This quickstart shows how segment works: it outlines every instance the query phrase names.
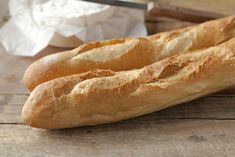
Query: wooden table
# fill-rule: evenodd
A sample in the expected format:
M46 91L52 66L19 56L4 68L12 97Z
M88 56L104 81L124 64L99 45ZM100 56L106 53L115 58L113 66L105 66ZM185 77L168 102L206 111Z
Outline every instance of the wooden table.
M231 157L235 156L235 92L234 88L226 91L215 94L184 104L166 109L161 111L137 118L117 123L92 127L87 127L59 130L46 130L30 128L23 123L20 117L20 113L23 105L27 98L29 93L21 83L22 76L27 66L40 57L50 53L62 51L58 48L49 47L37 56L33 58L18 57L7 54L0 45L0 156L34 157L51 156L61 157L78 156L89 156L116 157L143 156L154 157L159 156L166 157L170 157L174 156L179 157L199 157L203 156L214 157ZM158 23L156 31L160 31L170 24ZM179 27L191 24L187 23L174 23L174 26ZM167 29L171 29L173 24L171 24ZM185 6L190 5L188 1Z

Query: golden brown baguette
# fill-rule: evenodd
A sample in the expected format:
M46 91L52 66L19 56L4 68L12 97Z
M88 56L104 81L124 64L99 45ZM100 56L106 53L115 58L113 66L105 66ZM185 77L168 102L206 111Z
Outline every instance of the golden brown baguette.
M36 87L30 95L22 110L22 117L26 124L33 127L54 129L61 128L68 128L81 126L94 125L114 122L134 117L153 112L170 106L189 101L208 94L221 90L230 86L235 85L235 38L224 43L207 49L197 51L193 53L182 54L167 58L143 68L129 71L115 72L108 70L93 70L83 74L78 74L60 78L43 83Z
M115 71L128 70L145 66L153 63L161 59L177 54L210 47L230 39L235 36L235 16L234 16L208 22L195 26L177 30L158 34L144 38L130 39L116 39L98 42L88 43L71 51L68 51L47 56L40 59L28 67L24 75L23 81L29 90L31 90L39 84L56 78L84 72L88 71L94 68L110 69Z

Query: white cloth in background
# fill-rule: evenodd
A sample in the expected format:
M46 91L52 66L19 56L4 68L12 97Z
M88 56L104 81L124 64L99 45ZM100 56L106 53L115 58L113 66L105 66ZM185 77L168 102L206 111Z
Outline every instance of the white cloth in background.
M134 9L117 7L92 3L76 0L9 0L9 6L11 17L9 21L0 29L0 41L8 52L15 55L29 56L33 56L48 45L55 32L67 37L74 35L85 42L109 39L111 38L126 37L138 37L147 35L147 33L144 22L144 16L143 11Z

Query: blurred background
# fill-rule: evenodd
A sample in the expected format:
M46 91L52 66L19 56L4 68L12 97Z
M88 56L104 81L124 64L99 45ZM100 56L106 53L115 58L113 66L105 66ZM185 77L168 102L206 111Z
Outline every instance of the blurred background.
M18 40L15 34L19 34L18 32L11 35L8 33L14 30L13 26L8 27L5 32L9 35L8 40L5 34L1 36L1 31L0 33L1 43L7 45L4 50L12 54L26 56L33 56L37 54L40 55L42 48L50 46L62 48L73 48L85 42L91 41L102 40L119 37L136 37L154 34L157 33L196 24L199 22L179 20L173 18L169 18L162 16L154 16L145 10L144 15L144 19L141 18L139 12L138 13L139 18L134 21L128 23L124 29L124 26L122 32L118 32L118 25L123 25L123 20L130 21L134 16L129 12L127 12L126 15L119 13L114 14L111 18L113 19L117 17L119 18L114 22L110 20L104 24L107 26L104 29L102 34L97 33L96 28L92 27L79 32L74 33L68 32L69 28L74 29L74 27L66 27L67 31L62 33L57 29L66 29L64 28L55 28L58 30L52 33L49 31L43 33L46 34L51 34L46 38L44 34L41 39L39 33L38 34L38 40L34 38L32 44L28 41L23 41L23 38L14 45L24 45L16 50L12 50L12 48L6 48L15 44L13 40ZM172 6L180 8L187 8L202 11L217 13L223 15L231 15L235 13L235 1L233 0L213 1L215 0L155 0L156 3L165 5L166 6ZM34 0L11 0L10 3L11 14L18 14L17 11L19 5L25 6L30 5L35 5L31 2L38 3L45 3L48 1ZM10 17L9 8L9 0L0 1L0 28L8 21ZM94 19L95 15L96 14L92 13L93 17L89 16L84 19L88 21L82 27L88 26ZM52 17L59 13L53 13L53 15L47 16L48 20L37 22L38 26L51 20L52 21ZM146 30L140 25L137 29L137 25L143 20ZM34 37L27 36L31 33L28 31L21 34L26 34L26 38L30 39ZM106 18L108 17L102 15L100 16L96 16L101 18L96 24L103 20L102 18ZM63 2L59 0L58 2L63 8L62 4L66 6L66 1ZM69 24L75 23L76 19L74 17L68 20L73 20L73 22L69 21ZM110 14L114 11L109 9L105 14ZM32 11L32 18L36 14L35 11ZM113 29L106 29L109 24ZM31 54L26 50L31 51L36 51ZM113 24L110 24L115 22L120 24ZM104 30L108 30L105 35ZM46 41L41 44L41 40ZM125 10L121 12L125 14ZM37 36L33 34L30 36ZM39 43L42 45L35 45ZM13 15L17 17L19 15ZM39 29L41 29L45 26L43 26ZM46 40L50 40L47 43ZM10 44L6 43L10 41ZM33 45L36 48L32 48ZM147 34L144 32L147 31ZM35 10L37 11L37 7ZM17 20L19 21L19 17ZM31 45L28 47L26 46Z
M218 1L212 0L156 0L154 1L159 1L162 3L167 3L176 6L190 8L215 12L218 13L222 13L226 15L230 15L235 14L235 10L234 8L235 4L235 0L222 0ZM171 29L177 27L182 27L188 24L190 24L189 23L181 21L163 18L156 18L151 16L147 13L145 14L146 18L146 25L148 29L148 33L151 34L158 32L164 31L167 29ZM9 0L1 0L0 3L0 26L1 26L10 18L8 9L9 10L8 6ZM169 23L168 22L172 22L174 23L170 25L166 25ZM158 25L155 24L158 23Z

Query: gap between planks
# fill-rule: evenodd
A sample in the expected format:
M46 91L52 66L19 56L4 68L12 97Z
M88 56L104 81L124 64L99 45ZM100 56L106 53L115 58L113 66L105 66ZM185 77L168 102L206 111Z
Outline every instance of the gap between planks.
M204 120L208 121L206 120L215 121L235 121L235 118L203 118L197 117L193 117L191 118L155 118L155 120L168 120L166 121L175 120L192 120L190 121L197 120ZM120 122L109 123L111 124L126 123L130 124L134 123L138 123L145 122L145 120L138 119L143 117L144 116L139 116L141 117L133 118L128 120L118 121ZM15 123L0 123L0 125L27 125L23 122L17 122ZM110 125L108 124L107 124L106 125ZM106 124L102 124L104 125Z
M171 121L153 121L137 124L136 123L128 124L125 122L99 126L57 130L52 130L36 129L19 125L14 126L10 125L5 125L0 127L0 156L23 156L27 157L36 156L54 156L58 157L69 156L94 156L105 157L110 156L114 157L125 156L132 157L147 156L151 157L160 156L170 157L171 156L179 157L190 156L196 157L207 156L219 157L223 156L234 157L235 149L235 123L232 121L213 121L207 120L203 121L199 120L192 121L188 120L173 120Z
M235 118L200 118L194 117L196 118L155 118L156 121L168 121L168 122L176 120L182 120L182 121L186 120L193 121L191 122L200 120L203 121L212 121L210 122L217 121L234 121L235 124ZM90 126L76 127L72 128L72 129L76 128L93 127L102 126L107 125L105 126L111 125L127 123L127 125L134 124L142 123L146 123L147 121L139 119L143 117L142 115L141 117L129 119L130 120L125 120L121 121L108 124L98 125L94 126ZM26 126L26 124L22 122L18 122L14 123L0 123L0 126L9 125L21 125Z

